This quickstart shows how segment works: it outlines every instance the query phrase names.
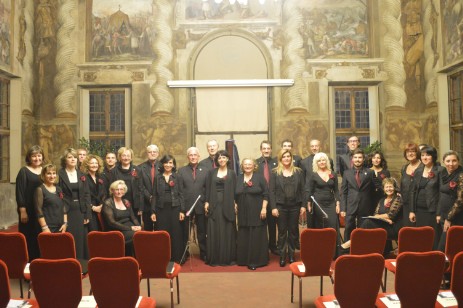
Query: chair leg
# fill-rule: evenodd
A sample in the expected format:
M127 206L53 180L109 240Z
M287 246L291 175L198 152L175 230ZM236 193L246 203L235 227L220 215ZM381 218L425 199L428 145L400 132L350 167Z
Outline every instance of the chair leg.
M93 294L92 289L90 287L89 296L91 296Z
M28 295L28 299L32 298L31 297L32 287L32 280L30 280L29 283Z
M299 308L302 308L302 279L303 278L299 277Z
M179 288L179 278L177 275L176 279L177 287L177 299L179 305L180 303Z
M19 278L20 295L21 298L24 298L23 293L22 278Z
M170 284L171 300L171 308L175 307L174 306L173 299L173 279L170 279Z
M150 287L149 278L147 278L147 285L148 297L150 297Z
M320 276L320 296L323 296L323 276Z
M382 288L382 292L386 292L387 276L387 270L385 267L384 272L384 279Z
M293 303L293 296L294 280L294 274L291 274L291 303Z

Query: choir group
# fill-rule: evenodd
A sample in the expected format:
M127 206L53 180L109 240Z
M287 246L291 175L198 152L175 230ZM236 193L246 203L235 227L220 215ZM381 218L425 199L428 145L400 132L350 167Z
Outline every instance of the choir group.
M391 177L383 152L375 151L366 155L360 147L359 139L353 135L347 142L348 152L337 158L337 173L334 169L333 160L322 152L319 140L310 140L311 155L303 159L292 153L292 141L284 140L276 157L272 157L272 149L270 141L262 141L260 145L261 157L255 160L250 158L242 159L238 174L230 168L230 154L220 149L216 140L210 140L207 144L208 157L200 161L199 149L191 146L187 151L188 165L178 168L175 158L168 153L160 158L159 147L150 144L146 149L147 160L138 166L133 165L134 152L129 147L122 147L115 153L109 151L103 159L82 149L69 148L63 154L60 168L52 164L44 164L46 158L40 145L31 147L26 155L26 165L19 171L16 181L16 195L19 218L19 229L26 237L30 259L39 258L37 235L41 232L71 232L75 241L77 258L88 259L87 232L101 230L119 230L124 235L127 255L133 255L132 238L137 231L166 230L171 236L171 260L180 263L185 262L189 253L187 245L192 229L196 230L200 258L211 266L242 265L252 270L269 264L269 252L280 256L280 267L295 261L295 251L299 248L299 227L301 221L307 221L307 228L334 228L338 233L338 249L333 258L349 250L351 232L356 228L384 228L390 240L396 239L401 226L432 226L435 231L435 249L444 250L446 232L451 225L463 225L463 175L458 154L454 150L443 154L442 167L438 160L436 148L428 145L408 144L403 152L406 163L401 170L400 182ZM345 221L344 236L340 234L340 219ZM387 245L385 254L392 248Z

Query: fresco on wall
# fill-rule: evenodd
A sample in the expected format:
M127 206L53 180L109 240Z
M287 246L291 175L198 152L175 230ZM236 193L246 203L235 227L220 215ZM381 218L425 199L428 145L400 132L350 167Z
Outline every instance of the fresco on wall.
M369 57L368 9L367 0L318 0L308 1L300 0L300 6L304 20L299 29L299 33L303 37L305 54L305 58L334 58L357 57Z
M281 14L281 0L269 0L265 1L259 0L237 0L233 1L225 0L220 1L214 0L183 0L184 12L181 12L186 22L196 21L209 22L219 21L222 23L227 20L234 21L253 21L272 20L279 19Z
M4 66L8 70L10 70L10 57L12 41L11 40L13 31L12 22L12 13L13 15L12 6L12 0L0 0L0 66Z
M152 60L155 55L152 48L154 39L156 35L154 30L153 23L155 16L152 3L152 0L126 0L119 4L111 0L102 0L94 1L88 0L90 16L87 20L92 24L87 26L89 32L87 44L88 48L87 53L90 61L129 61L144 60L148 59Z
M456 59L461 58L463 50L463 0L441 0L441 9L443 17L442 20L442 26L443 32L442 39L444 48L445 56L445 65L453 63Z

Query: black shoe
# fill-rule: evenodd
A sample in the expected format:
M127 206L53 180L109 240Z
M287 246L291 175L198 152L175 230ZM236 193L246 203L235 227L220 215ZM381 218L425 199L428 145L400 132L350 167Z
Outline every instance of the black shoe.
M339 256L344 255L350 254L350 248L343 248L340 244L338 247L338 254Z
M296 243L295 244L295 248L298 250L300 250L300 243L298 242Z
M256 267L254 266L248 266L248 269L251 270L256 270Z
M284 267L286 264L286 258L284 257L280 257L280 267Z
M290 264L295 262L294 256L290 256L289 258L289 262Z

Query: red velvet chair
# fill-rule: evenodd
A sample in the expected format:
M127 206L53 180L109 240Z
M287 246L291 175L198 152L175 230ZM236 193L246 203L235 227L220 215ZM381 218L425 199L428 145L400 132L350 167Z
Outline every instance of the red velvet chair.
M445 264L445 256L442 252L436 251L430 251L428 252L404 252L399 254L397 258L397 263L395 281L395 291L399 299L402 308L413 308L417 307L424 308L435 308L436 302L440 287ZM377 307L386 307L381 298L392 294L382 293L378 295L376 303Z
M179 279L178 275L182 267L175 262L172 273L167 273L166 270L171 258L171 245L169 233L165 231L137 231L133 237L133 241L136 258L140 266L142 274L142 279L146 278L147 280L148 296L150 296L150 289L149 278L161 278L170 280L171 300L171 307L174 307L173 290L173 279L176 278L177 288L177 302L180 303L179 286Z
M352 231L351 236L351 241L350 254L355 255L361 255L366 254L377 253L381 255L383 254L387 238L387 234L386 230L380 228L374 229L367 229L357 228Z
M300 240L301 248L300 252L301 258L301 262L294 262L290 264L291 276L291 302L293 302L294 280L294 276L299 277L299 307L302 307L302 278L312 276L320 276L320 295L323 295L323 276L328 276L332 279L331 263L336 249L336 231L331 228L327 228L323 229L305 229L302 231ZM302 266L303 264L305 268L305 272L301 272L299 266Z
M140 295L139 266L137 261L131 257L109 258L94 257L88 262L89 277L94 296L99 308L128 307L135 307ZM155 307L155 300L148 297L142 297L139 308L148 308Z
M453 259L452 273L451 286L451 290L457 300L458 304L459 307L463 307L463 252L459 252Z
M336 300L342 308L374 307L377 295L380 288L382 277L382 273L384 266L384 259L382 255L377 253L372 254L350 255L345 255L340 257L336 260L335 267L334 295L322 296L318 297L315 301L316 307L325 308L325 302L332 302Z
M88 234L88 245L89 255L90 259L95 257L114 258L125 257L125 242L123 234L119 231L109 231L107 232L93 231Z
M5 262L8 268L8 274L10 279L19 279L20 297L23 298L23 288L22 283L23 279L30 280L30 275L27 273L23 273L29 258L28 255L26 240L25 237L22 233L16 232L9 233L1 232L0 235L0 247L4 248L0 250L0 259ZM30 292L29 297L30 299Z
M452 271L453 259L458 253L463 251L463 226L452 226L447 230L446 243L445 254L448 260L448 267L446 268L446 272L451 273Z
M79 262L73 258L65 259L37 259L31 262L30 269L31 277L33 280L33 290L37 301L40 308L71 307L76 308L79 304L82 297L82 285L81 274L82 270Z
M434 241L434 228L427 226L423 227L404 227L400 229L398 236L398 254L405 252L424 252L431 251L433 247ZM387 271L396 272L396 267L394 263L397 259L386 259L385 262L384 278L383 283L383 292L387 291L386 290L387 276Z
M9 303L11 294L9 280L8 269L6 263L0 259L0 307L7 307L8 303Z

